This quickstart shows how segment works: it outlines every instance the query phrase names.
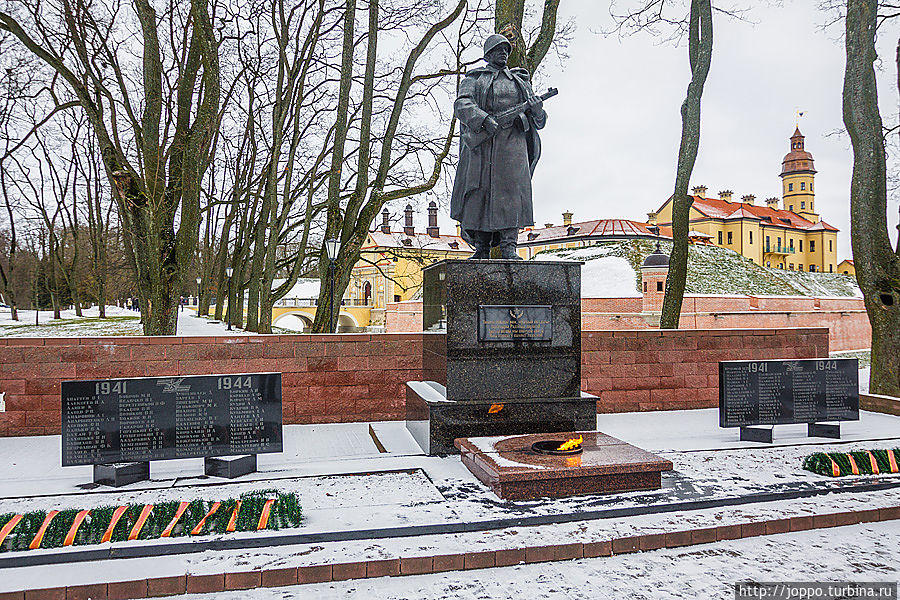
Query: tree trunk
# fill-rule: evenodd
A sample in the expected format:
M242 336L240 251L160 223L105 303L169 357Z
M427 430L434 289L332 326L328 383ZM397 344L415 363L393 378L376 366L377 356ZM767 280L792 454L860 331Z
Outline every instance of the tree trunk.
M509 67L523 67L533 74L549 50L556 32L556 22L560 0L544 0L541 28L531 47L527 47L522 31L525 9L525 0L497 0L495 11L495 31L502 34L508 38L513 46L513 50L509 58Z
M843 119L852 142L854 158L851 186L851 241L857 280L863 296L872 331L870 393L900 396L900 255L892 248L887 223L887 174L882 122L878 106L874 62L876 58L875 43L878 4L876 0L848 0L845 31L846 63L843 90Z
M673 246L669 261L669 268L659 328L678 329L687 274L688 250L689 216L692 200L688 193L689 184L699 148L701 98L711 62L713 39L712 12L710 0L691 0L689 38L689 54L692 78L688 86L686 97L681 107L682 133L678 157L673 203L672 227L673 231Z

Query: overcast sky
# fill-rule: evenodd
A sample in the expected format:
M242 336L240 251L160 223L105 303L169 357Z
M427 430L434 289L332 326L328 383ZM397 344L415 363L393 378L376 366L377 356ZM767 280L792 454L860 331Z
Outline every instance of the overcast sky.
M561 64L550 55L539 85L558 87L560 95L544 103L550 119L542 133L543 155L534 176L535 224L560 223L562 210L572 210L576 221L598 218L625 218L646 221L646 212L656 210L673 191L675 164L680 136L680 108L690 76L686 49L643 33L623 39L598 34L612 25L607 1L572 0L561 3L561 19L577 16L577 30L568 51L569 58ZM754 6L746 22L714 14L714 46L712 64L703 96L700 150L691 185L706 185L713 197L722 189L733 189L735 198L754 193L758 204L772 196L781 196L780 168L795 126L797 108L805 112L799 125L816 165L816 206L823 220L839 228L838 260L850 257L849 224L849 189L852 161L849 139L843 131L841 105L844 53L840 26L822 31L821 26L827 19L812 0L789 0L782 6ZM893 62L898 28L880 32L878 50L885 61L878 80L882 117L889 127L897 112L896 68ZM897 202L892 198L888 208L892 239L896 239ZM446 232L455 226L444 209L440 223Z

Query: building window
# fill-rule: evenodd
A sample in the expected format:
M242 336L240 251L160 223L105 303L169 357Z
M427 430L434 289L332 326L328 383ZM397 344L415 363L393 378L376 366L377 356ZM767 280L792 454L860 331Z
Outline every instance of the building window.
M803 239L799 240L799 251L802 252L803 252Z
M794 184L790 183L788 185L788 191L793 191L793 185Z
M765 239L766 251L770 250L769 249L770 243L770 237L768 236L767 235Z
M800 187L801 191L805 191L805 188L806 186L805 182L801 182Z
M816 271L816 266L812 264L809 267L810 272L812 272Z
M799 271L803 271L803 264L801 263L802 264L798 264L798 269Z
M781 248L781 239L779 236L777 239L777 247L779 251Z
M402 296L394 294L394 302L398 302L397 303L401 302L401 297Z
M771 262L769 261L767 261L766 264L767 267L771 267Z
M789 209L792 213L794 210L794 205L789 205Z
M753 245L753 232L751 231L749 231L749 244Z
M809 244L809 250L810 252L814 252L815 250L815 241L813 240L811 240Z
M643 284L643 291L645 294L648 290L648 286L646 281L644 281Z
M814 183L810 182L810 192L814 191L813 190L813 184ZM811 207L812 209L812 204Z
M723 234L720 230L718 233L718 244L721 245L723 244Z
M795 240L791 239L789 241L789 246L791 251L793 252L794 250L794 241Z
M829 264L829 273L832 273L833 271L833 265Z
M833 251L832 246L832 240L829 240L829 252L831 252Z
M795 264L791 263L789 265L789 270L794 270L794 265Z
M801 209L805 209L805 201L801 201Z
M728 232L727 237L727 242L730 246L733 242L733 234L732 232Z
M663 290L663 282L661 281L657 281L656 284L656 291L658 292L662 292Z

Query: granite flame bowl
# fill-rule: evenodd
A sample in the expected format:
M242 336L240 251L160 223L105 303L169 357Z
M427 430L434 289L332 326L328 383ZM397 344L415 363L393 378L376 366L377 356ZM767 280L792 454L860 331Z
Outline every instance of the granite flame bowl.
M539 454L554 455L570 455L581 454L583 451L581 444L570 449L564 450L558 449L568 440L546 440L533 443L531 447L533 451Z

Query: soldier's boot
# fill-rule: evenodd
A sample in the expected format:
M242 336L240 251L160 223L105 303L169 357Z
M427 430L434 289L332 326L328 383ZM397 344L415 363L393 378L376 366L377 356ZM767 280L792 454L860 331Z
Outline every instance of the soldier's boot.
M524 260L516 253L518 233L518 228L511 228L509 229L505 229L498 232L500 236L499 249L500 247L500 258L507 260Z
M468 258L472 259L490 259L491 240L492 232L487 232L475 230L466 230L464 238L475 250L474 254Z

